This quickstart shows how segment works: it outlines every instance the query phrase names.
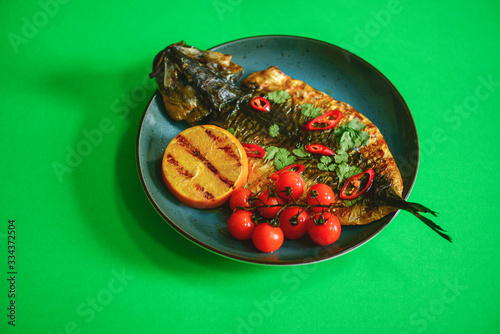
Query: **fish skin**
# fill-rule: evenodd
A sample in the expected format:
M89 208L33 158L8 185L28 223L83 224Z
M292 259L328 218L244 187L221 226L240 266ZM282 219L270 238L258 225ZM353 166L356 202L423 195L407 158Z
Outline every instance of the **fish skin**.
M280 90L286 90L291 96L292 104L297 105L308 103L320 108L325 112L329 110L337 109L342 111L343 117L338 126L344 125L357 118L367 127L363 130L370 134L368 145L359 147L359 153L365 157L369 157L361 169L366 170L369 166L377 173L372 186L373 189L381 188L383 184L391 186L383 188L385 193L369 191L362 201L350 207L335 208L333 212L338 218L342 225L363 225L379 219L399 208L387 204L385 200L386 192L393 192L395 196L401 197L403 189L403 183L400 172L383 136L378 129L371 121L348 104L334 99L326 94L315 89L302 81L293 79L285 74L276 67L273 66L265 70L253 73L241 83L243 87L251 87L257 91L265 93ZM331 148L336 146L335 140L324 136L324 131L314 131L315 139L308 139L315 142L319 142ZM308 179L307 186L317 183L318 176ZM339 188L337 183L332 189ZM338 205L342 202L337 198ZM308 140L307 136L301 140ZM311 168L315 168L314 164Z
M179 42L168 46L157 54L153 62L153 71L149 78L155 78L156 83L163 98L167 113L172 119L177 121L184 120L193 125L214 111L223 109L226 104L238 98L242 92L233 84L241 78L243 71L242 67L230 61L231 57L220 53L208 51L202 51L190 46L186 46L184 42Z
M266 147L272 145L292 150L298 142L304 143L319 142L331 147L335 147L335 138L330 131L301 131L301 126L305 121L300 114L300 104L310 103L324 112L334 109L340 109L344 115L337 128L357 117L366 126L365 130L371 136L367 145L357 148L350 154L349 163L358 162L362 170L371 167L376 173L372 186L355 205L347 207L337 198L337 204L343 205L333 209L333 213L338 217L342 225L365 225L400 209L410 212L441 236L451 242L451 238L442 229L420 213L429 213L435 216L435 212L419 204L407 202L402 198L403 182L397 165L381 133L371 121L348 104L334 99L326 94L316 90L303 81L292 79L274 66L262 71L252 73L237 87L235 78L241 77L242 69L230 61L230 56L188 47L183 42L169 45L155 57L151 76L155 78L164 100L167 113L175 120L185 120L192 125L201 121L228 129L232 127L237 128L235 135L241 142L252 143ZM272 162L265 159L249 159L249 178L245 187L255 192L261 191L271 184L270 177L276 170ZM285 103L272 105L271 113L257 113L248 106L251 98L279 90L286 90L292 97ZM327 183L335 190L340 188L336 173L319 171L310 160L296 160L312 170L306 178L306 188L315 183ZM286 135L275 138L270 137L267 130L272 123L285 121Z

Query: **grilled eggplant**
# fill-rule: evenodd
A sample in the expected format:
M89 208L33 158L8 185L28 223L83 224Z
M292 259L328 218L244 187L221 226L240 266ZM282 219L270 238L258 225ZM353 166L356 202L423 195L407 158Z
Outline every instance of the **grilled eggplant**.
M199 122L216 125L226 129L233 129L236 137L243 143L258 145L265 149L276 148L289 152L291 162L305 166L303 174L307 188L316 183L325 183L339 192L346 187L348 176L352 176L352 171L374 171L373 177L366 186L368 190L351 202L337 197L337 203L330 208L343 225L363 225L379 219L399 209L409 211L444 238L451 241L445 231L420 213L427 213L437 216L435 212L420 204L407 202L402 198L403 182L397 165L380 131L371 121L348 104L337 100L299 80L292 79L274 66L262 71L253 73L237 86L244 69L231 61L231 56L209 51L202 51L181 42L168 46L155 57L151 77L155 78L164 101L166 111L173 120L184 120L193 125ZM249 177L245 187L256 193L264 190L272 183L271 178L278 168L275 160L267 156L262 159L249 159ZM342 115L336 127L330 130L309 131L303 127L311 120L311 114L303 112L306 106L326 118L327 112L334 110ZM251 106L252 98L268 96L274 92L284 92L287 97L270 102L271 108L270 112L256 112ZM339 153L339 157L327 158L305 153L304 146L311 143L321 143ZM361 134L364 140L346 146L344 133L352 131ZM269 132L271 127L279 127L279 136L273 136ZM344 171L340 166L348 168L351 173Z

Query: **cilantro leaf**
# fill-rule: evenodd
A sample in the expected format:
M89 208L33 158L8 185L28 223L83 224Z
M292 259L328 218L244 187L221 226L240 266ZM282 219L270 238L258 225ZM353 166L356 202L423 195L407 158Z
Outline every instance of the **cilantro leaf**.
M363 130L367 126L358 120L358 118L354 118L353 120L335 130L333 133L338 136L337 141L338 139L339 145L341 150L346 151L352 149L356 146L359 147L367 144L370 139L370 134Z
M343 151L347 151L353 148L354 146L354 144L352 140L351 134L349 131L345 131L340 138L340 149Z
M272 137L277 137L280 133L279 125L275 123L269 127L269 135Z
M330 165L322 163L318 163L317 166L318 169L322 171L328 171L332 172L335 171L336 165L334 164L330 164Z
M357 118L355 118L348 123L340 127L334 131L335 135L339 136L338 139L341 150L347 151L355 147L358 147L369 144L368 143L370 136L366 131L362 131L367 127Z
M336 170L337 175L339 179L339 185L343 180L355 175L361 172L362 171L359 167L353 166L351 166L346 163L342 163L337 165Z
M280 170L284 168L285 167L286 167L285 163L280 160L276 159L274 161L275 168L278 170Z
M311 155L312 154L307 151L306 151L304 146L302 146L298 148L292 150L292 153L296 155L297 157L302 158L310 157Z
M317 165L317 168L322 171L334 171L335 167L335 165L330 163L332 163L332 158L329 156L321 156L320 161Z
M348 171L345 175L346 178L349 178L362 172L363 170L356 166L349 166L349 170Z
M292 155L291 154L287 149L282 148L278 148L278 150L275 155L274 162L274 164L277 170L280 170L287 166L288 166L294 163L296 159L296 157Z
M287 149L283 148L278 148L278 152L277 152L275 157L279 159L282 159L287 157L291 154L290 153Z
M353 205L362 199L362 197L358 197L352 200L343 200L343 203L349 207Z
M320 161L322 163L326 164L330 164L332 162L332 158L329 156L321 156Z
M228 128L227 131L234 135L235 135L236 130L233 128Z
M301 105L301 109L300 110L302 115L303 115L306 117L314 118L318 117L322 115L321 109L319 108L314 107L314 105L307 103Z
M319 163L318 162L317 167L320 171L328 171L328 165L327 165L323 163Z
M340 150L338 151L337 151L335 156L334 157L335 163L340 164L348 161L349 154L345 151Z
M358 118L355 118L352 120L346 125L350 126L348 127L354 130L359 131L363 130L367 126L361 122Z
M368 132L364 131L360 131L356 133L356 138L355 136L354 142L357 147L363 146L368 144L370 136Z
M278 171L292 164L296 161L296 157L290 153L287 149L274 146L268 146L265 150L265 154L264 159L269 160L267 161L273 160L274 165Z
M357 131L361 131L366 128L366 125L361 122L358 118L355 118L348 123L340 127L334 131L334 134L338 134L342 133L346 131L352 130Z
M336 172L339 179L339 186L343 179L344 179L347 172L349 168L349 165L345 164L347 163L344 163L337 165Z
M273 160L275 156L279 149L278 147L274 146L268 146L265 150L265 152L264 159L269 160Z
M341 185L342 181L350 177L360 173L362 171L359 167L347 165L349 154L345 151L339 150L333 158L329 156L322 156L319 162L316 167L322 171L328 171L335 172L339 180L338 184Z
M281 103L286 102L286 100L291 98L290 94L287 92L283 90L279 90L281 91L276 91L268 93L267 96L268 100L269 100L273 101L277 103Z

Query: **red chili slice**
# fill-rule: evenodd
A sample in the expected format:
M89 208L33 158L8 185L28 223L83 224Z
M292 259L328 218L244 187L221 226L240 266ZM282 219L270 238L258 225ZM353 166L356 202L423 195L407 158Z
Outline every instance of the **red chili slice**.
M358 197L370 189L374 179L375 173L372 168L368 168L367 170L363 172L353 176L348 179L341 190L339 197L345 200L350 200L354 199ZM360 183L359 181L364 174L370 175L368 181L363 189L359 188ZM350 184L352 184L357 188L348 195L346 193L347 189Z
M270 111L271 107L270 103L269 102L266 98L258 96L256 97L254 97L251 101L251 106L256 110L262 112L266 112Z
M248 157L263 158L265 155L265 150L261 147L255 144L248 144L244 143L246 144L242 144Z
M331 156L335 155L335 152L329 148L321 144L316 143L314 144L309 144L305 145L305 150L311 153L320 155Z
M294 171L300 174L305 168L305 166L301 164L292 164L294 165L290 165L276 172L271 176L271 180L276 181L279 175L284 172L287 171Z
M332 128L336 126L341 120L343 115L341 111L337 109L331 110L316 118L308 122L303 126L303 130L312 131L327 130ZM331 119L331 117L335 117L335 119Z

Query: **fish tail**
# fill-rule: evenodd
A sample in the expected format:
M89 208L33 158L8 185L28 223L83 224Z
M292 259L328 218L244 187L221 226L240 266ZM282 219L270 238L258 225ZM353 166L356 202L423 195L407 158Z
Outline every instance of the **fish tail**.
M452 242L452 241L451 237L447 234L446 235L446 231L429 219L423 216L417 211L411 210L406 210L413 214L428 226L445 239L450 242Z
M437 212L434 211L428 208L423 205L417 203L413 203L405 202L409 205L416 210L417 210L417 212L429 213L436 217L437 217Z
M420 204L416 203L408 202L401 198L395 199L393 198L394 201L391 204L396 207L402 209L411 213L442 237L451 243L452 241L451 237L447 234L445 230L428 218L423 216L421 213L429 213L433 215L433 216L437 216L437 212L434 211Z

